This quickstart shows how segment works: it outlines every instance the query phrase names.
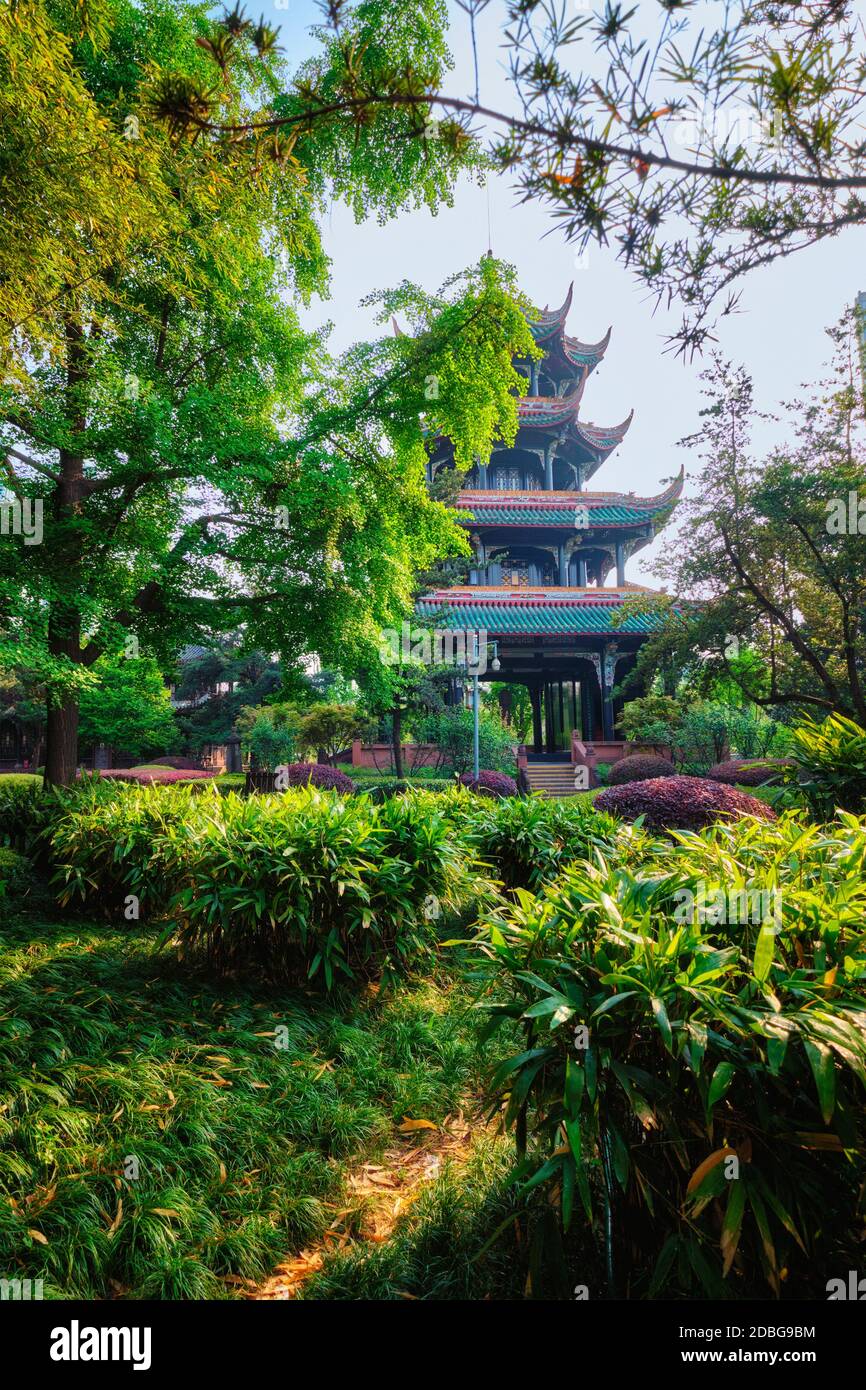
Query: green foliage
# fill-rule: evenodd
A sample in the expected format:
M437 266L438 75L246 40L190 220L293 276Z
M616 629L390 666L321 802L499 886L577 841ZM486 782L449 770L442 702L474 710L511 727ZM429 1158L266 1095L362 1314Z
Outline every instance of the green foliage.
M199 749L205 744L226 742L235 731L235 721L244 706L256 707L276 698L280 689L282 676L280 664L261 652L243 650L234 634L200 654L179 660L174 675L174 698L183 704L174 715L182 734L184 747Z
M631 699L624 704L623 710L617 722L617 726L624 738L630 742L650 743L654 741L651 736L662 726L666 729L671 729L679 725L684 713L683 704L672 696L652 694Z
M558 800L532 797L496 800L463 798L458 804L459 811L450 811L478 858L491 867L494 876L508 890L536 888L549 881L569 862L591 856L595 847L608 845L617 825L614 820L593 810L591 802L581 797Z
M203 127L204 112L215 125L306 109L313 93L411 67L435 84L447 63L440 3L365 4L352 11L350 48L322 31L319 55L295 74L246 21L235 34L185 2L119 0L102 10L94 42L82 42L79 12L35 1L0 13L0 106L5 118L0 178L10 199L12 240L3 239L0 308L6 323L0 433L9 480L22 497L44 501L44 544L4 546L0 558L0 656L44 688L48 702L46 770L49 782L68 784L74 776L76 710L97 658L120 652L129 633L166 668L181 645L243 630L250 648L280 654L285 680L310 651L348 671L376 658L379 631L411 611L416 571L468 545L448 509L427 495L424 468L427 431L449 435L464 465L517 431L514 353L536 352L509 268L487 258L432 296L407 285L381 300L384 314L403 307L415 333L356 346L337 361L326 354L324 335L300 328L297 302L327 289L327 265L318 226L334 195L385 217L418 200L435 206L474 157L471 139L410 138L417 116L409 106L358 124L350 113L245 141Z
M40 840L41 835L63 811L70 793L43 790L41 779L29 779L25 780L0 780L0 843L14 847L27 854L35 854L41 849Z
M354 739L360 737L369 723L354 704L317 702L300 717L298 727L298 743L302 750L316 752L321 747L329 760L333 760L337 754L350 746Z
M490 1029L520 1023L523 1046L491 1078L491 1094L517 1138L520 1174L528 1190L546 1183L558 1198L565 1237L579 1214L591 1223L601 1244L608 1211L612 1221L610 1294L627 1273L631 1296L759 1297L767 1285L778 1295L784 1270L789 1296L823 1296L828 1262L853 1258L858 1194L865 1174L863 1096L866 1079L866 1012L864 1008L866 824L848 815L831 833L789 817L776 824L720 826L670 845L637 831L619 843L620 857L600 855L569 868L536 898L524 893L492 917L478 940L490 984L500 998L491 1008ZM731 905L731 891L760 888L780 894L744 923ZM727 910L707 913L701 904L717 889Z
M742 699L784 715L804 704L817 714L836 712L866 725L866 697L860 676L866 662L866 634L858 618L866 592L866 561L857 516L849 515L851 494L862 497L866 488L866 455L861 368L861 327L853 311L828 331L833 355L822 376L785 405L785 441L765 457L756 456L754 440L762 420L748 372L715 355L706 371L702 430L681 443L700 454L694 490L677 508L683 524L682 543L670 546L657 566L673 597L646 600L665 619L641 650L636 681L660 665L690 672L696 688L705 693L734 682Z
M806 801L813 814L820 819L830 820L838 808L858 814L866 810L866 730L855 722L840 715L833 715L821 722L808 717L790 730L786 751L787 764L780 769L784 783Z
M279 766L293 762L298 744L298 733L301 716L294 706L286 704L273 704L263 706L242 708L237 719L236 726L243 750L249 755L254 768L273 771Z
M127 934L91 924L28 923L3 927L0 960L0 1069L3 1079L0 1142L0 1266L45 1282L45 1298L230 1298L323 1235L339 1208L358 1203L344 1178L347 1169L374 1159L407 1115L441 1123L481 1081L466 994L455 981L422 982L366 1004L356 997L342 1011L298 993L273 994L232 981L215 986L166 962L146 933ZM138 1178L129 1177L129 1157L139 1162Z
M417 724L416 732L421 741L436 744L439 748L443 765L459 775L473 768L473 713L462 706L451 706L441 713L429 716ZM479 766L493 770L513 773L515 765L513 734L503 724L499 714L483 709L479 714Z
M150 753L170 751L178 746L178 734L173 715L169 690L155 661L145 656L126 659L101 658L91 670L98 681L82 690L80 705L79 739L85 746L104 743L134 758L140 758Z
M12 902L26 897L33 880L33 871L29 860L23 855L9 848L0 847L0 907L7 902Z
M247 799L178 787L122 787L111 796L82 794L51 828L51 850L60 901L93 903L120 921L129 894L138 899L143 915L165 917L185 952L200 952L219 970L254 964L272 979L323 982L327 989L348 981L398 973L431 952L439 916L461 897L468 869L446 815L433 798L398 797L375 806L364 796L342 798L309 788Z

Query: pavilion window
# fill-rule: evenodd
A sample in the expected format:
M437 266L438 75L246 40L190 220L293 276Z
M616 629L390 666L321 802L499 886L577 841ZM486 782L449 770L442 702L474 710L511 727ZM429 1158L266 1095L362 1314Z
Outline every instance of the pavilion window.
M521 490L521 473L518 467L501 467L496 470L494 477L494 484L496 491Z

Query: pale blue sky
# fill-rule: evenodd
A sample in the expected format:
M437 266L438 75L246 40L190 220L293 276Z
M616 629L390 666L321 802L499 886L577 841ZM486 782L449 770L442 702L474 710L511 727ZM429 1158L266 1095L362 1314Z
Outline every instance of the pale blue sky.
M585 340L596 341L613 325L612 344L584 393L583 416L599 425L617 424L634 408L636 416L623 443L593 478L594 488L652 494L690 458L675 442L698 427L698 361L688 365L664 351L666 335L680 323L680 311L653 313L653 303L609 251L591 248L583 265L542 207L519 203L507 175L491 179L490 202L493 252L517 266L522 286L538 305L560 305L573 278L576 287L567 331ZM866 232L861 227L753 274L742 282L741 313L721 321L718 345L731 360L744 362L754 376L759 403L768 410L795 394L799 383L818 377L829 346L823 332L866 285L862 267ZM305 318L311 324L334 320L333 346L338 349L375 332L372 311L359 308L359 301L370 291L411 279L432 290L487 250L488 195L466 179L457 190L454 207L432 217L428 212L408 213L383 228L373 221L358 227L344 207L335 207L325 225L325 246L333 261L332 299L325 305L315 301ZM510 104L499 29L505 6L494 0L479 22L482 103L495 107ZM291 0L288 10L265 0L265 15L281 27L283 44L293 65L312 50L307 30L319 19L314 0ZM468 19L453 3L450 43L457 64L444 89L458 96L470 96L473 86ZM652 585L652 556L670 540L660 538L629 564L629 579ZM767 425L761 442L770 443L772 427Z

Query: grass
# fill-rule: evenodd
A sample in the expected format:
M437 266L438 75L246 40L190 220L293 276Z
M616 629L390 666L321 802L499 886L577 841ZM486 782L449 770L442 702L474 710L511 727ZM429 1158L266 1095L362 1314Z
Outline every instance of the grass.
M474 1143L466 1164L447 1163L437 1180L429 1184L387 1241L380 1243L357 1242L326 1256L323 1266L302 1288L301 1299L334 1301L447 1300L521 1299L524 1295L525 1262L517 1245L518 1233L512 1217L516 1214L515 1191L510 1175L514 1159L511 1145L482 1132Z
M42 785L43 779L42 775L30 773L0 773L0 783L15 783L23 785L34 784Z
M440 1122L480 1085L481 1058L474 1040L468 996L452 979L416 980L382 999L371 993L337 1007L304 993L267 992L234 982L219 987L157 951L155 938L138 926L125 932L83 923L28 919L0 928L0 1276L43 1278L46 1297L231 1298L238 1279L261 1279L281 1259L321 1236L342 1198L346 1166L382 1151L406 1117Z

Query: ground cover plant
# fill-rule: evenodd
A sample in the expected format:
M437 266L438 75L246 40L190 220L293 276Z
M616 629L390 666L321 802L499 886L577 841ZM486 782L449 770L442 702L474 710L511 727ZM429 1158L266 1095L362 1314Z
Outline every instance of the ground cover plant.
M417 980L388 995L353 996L334 1006L306 995L196 977L157 949L157 933L139 927L134 934L98 923L25 919L0 927L0 1268L44 1281L45 1297L222 1298L243 1290L245 1279L261 1280L280 1259L315 1239L353 1199L342 1188L347 1164L376 1154L410 1119L435 1126L480 1088L480 1069L468 994L451 978Z

